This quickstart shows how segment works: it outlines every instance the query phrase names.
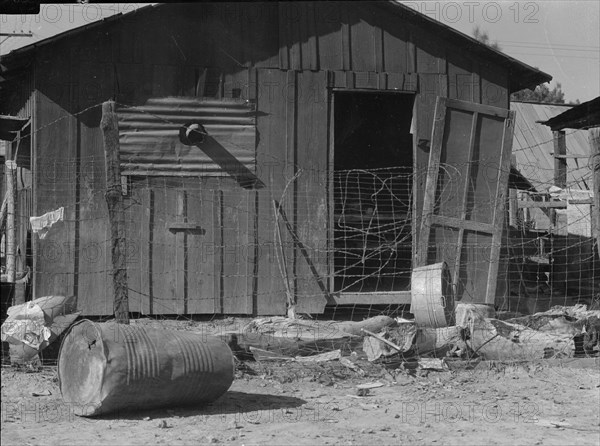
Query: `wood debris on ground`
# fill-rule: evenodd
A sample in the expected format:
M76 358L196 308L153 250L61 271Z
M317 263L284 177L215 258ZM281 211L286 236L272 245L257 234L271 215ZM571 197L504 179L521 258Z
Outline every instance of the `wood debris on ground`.
M412 363L421 370L449 370L445 359L522 360L555 359L574 357L580 355L594 356L598 354L598 334L600 330L600 310L588 310L584 304L571 307L556 307L546 312L503 320L492 318L477 305L464 304L457 306L460 312L455 326L437 328L419 327L414 321L380 316L360 322L346 322L302 320L279 317L256 319L247 324L241 332L227 334L236 340L230 343L239 356L249 352L254 360L261 362L292 361L301 365L318 364L335 361L349 372L364 377L367 373L356 362L348 359L349 355L388 367Z

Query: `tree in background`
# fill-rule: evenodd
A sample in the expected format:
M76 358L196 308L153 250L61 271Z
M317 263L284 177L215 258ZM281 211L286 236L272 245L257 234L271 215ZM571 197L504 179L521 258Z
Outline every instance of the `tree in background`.
M527 89L511 94L511 101L526 101L546 103L565 104L564 93L561 88L561 83L557 82L555 87L551 90L546 83L537 86L534 90ZM579 100L575 101L578 105Z
M487 32L483 30L478 26L474 26L476 27L473 30L473 37L480 42L485 44L493 49L498 50L496 51L501 51L501 48L497 42L492 42Z
M557 82L555 87L551 90L546 83L538 86L534 90L526 89L516 92L511 95L511 101L525 101L545 103L565 104L564 95L562 88L561 83ZM498 51L502 51L501 47L496 41L492 42L487 32L476 26L473 30L473 37L480 42L485 44ZM569 102L569 104L575 105L581 103L578 99L574 102Z

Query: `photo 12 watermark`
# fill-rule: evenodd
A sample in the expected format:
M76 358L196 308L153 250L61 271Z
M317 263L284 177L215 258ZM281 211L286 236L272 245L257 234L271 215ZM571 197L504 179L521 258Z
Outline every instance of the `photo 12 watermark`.
M422 1L418 2L406 1L401 1L402 4L426 16L443 23L457 23L462 21L470 23L478 23L482 22L491 23L497 23L501 21L510 21L516 23L539 23L539 15L540 7L537 2L486 2L468 1L464 2L444 1Z

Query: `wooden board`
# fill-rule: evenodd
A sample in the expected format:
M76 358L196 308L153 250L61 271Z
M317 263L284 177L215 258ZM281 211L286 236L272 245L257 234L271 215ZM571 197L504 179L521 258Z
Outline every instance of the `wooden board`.
M419 234L420 220L422 213L423 198L425 189L425 183L427 176L427 167L430 154L431 137L433 126L433 112L435 105L435 99L439 96L443 97L447 95L447 76L435 74L418 74L419 93L416 97L415 112L416 116L413 116L413 121L416 126L413 144L413 166L414 174L413 185L414 197L413 210L414 220L413 227L414 231L413 236L414 252L416 255L416 247L418 242Z
M295 218L292 223L299 239L305 245L308 256L303 255L299 246L295 246L297 312L322 313L327 302L326 297L320 288L314 270L325 283L328 279L328 266L330 251L327 246L329 211L327 184L328 174L328 110L329 100L326 88L326 72L303 72L298 74L296 101L297 105L296 166L301 172L296 182ZM315 268L308 264L309 258Z
M419 238L416 257L416 267L446 261L449 267L457 300L494 304L501 242L514 123L514 113L509 110L439 97L437 100Z
M293 154L288 166L286 130L286 110L293 114L293 101L288 102L284 100L288 85L287 72L279 70L259 69L257 73L258 98L257 103L257 133L259 137L257 144L257 175L268 187L258 192L257 207L257 223L256 242L258 246L258 253L256 275L256 315L282 315L286 313L286 304L285 287L281 272L278 266L279 244L275 236L275 218L272 201L274 199L281 201L285 187L292 173ZM289 234L282 230L281 234L287 258L291 259L292 254ZM287 194L283 203L286 213L291 215L293 196ZM291 268L287 273L292 274ZM291 260L287 266L291 267Z
M36 266L36 292L40 295L72 295L76 293L74 281L75 277L75 197L76 193L74 164L68 161L76 157L76 145L69 142L77 140L76 127L76 119L66 112L70 105L68 101L69 97L57 88L56 91L49 91L52 97L39 93L36 104L37 124L37 145L35 159L36 208L33 212L36 217L64 206L64 222L55 225L44 239L40 239L38 235L31 235L37 239ZM53 73L48 73L48 77L56 81Z
M223 301L223 314L252 314L252 290L247 279L253 274L254 246L252 242L253 230L254 207L253 192L242 189L230 179L221 179L222 201L222 231L223 237L222 244L223 248L222 267Z

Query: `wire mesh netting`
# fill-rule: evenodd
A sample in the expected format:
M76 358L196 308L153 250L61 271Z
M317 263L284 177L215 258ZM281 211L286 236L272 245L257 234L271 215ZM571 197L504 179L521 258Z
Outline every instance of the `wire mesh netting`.
M409 289L412 257L412 170L405 168L392 168L388 169L358 170L334 171L334 235L335 291L389 291Z
M304 168L273 157L267 177L260 179L268 186L259 190L242 189L228 176L124 176L123 214L127 284L130 311L135 320L150 317L188 322L217 315L285 315L291 297L300 307L308 301L320 311L298 310L318 319L361 319L379 315L408 316L408 305L394 303L394 293L410 292L415 240L421 217L415 214L415 185L428 175L406 167L336 170ZM17 235L16 263L20 272L29 267L34 278L31 297L53 294L76 295L84 315L106 320L113 315L111 233L105 197L105 158L98 156L84 156L67 159L39 156L35 160L36 191L32 191L32 165L19 165L16 217ZM512 170L499 262L495 311L516 316L548 310L553 306L598 305L600 262L591 224L591 192L581 185L591 184L591 168L560 189L548 182L532 188L520 187ZM431 247L434 253L461 253L452 231L440 232ZM60 220L33 234L29 217L63 208ZM439 199L452 195L460 183L457 166L448 163L439 167L450 179ZM474 237L460 248L469 250L488 249ZM448 267L460 269L470 267L470 256L461 257ZM346 294L354 295L352 304L335 305L335 299ZM6 238L2 242L2 273L6 266ZM535 161L529 166L519 166L520 172L535 171ZM484 267L493 260L478 256ZM477 303L481 296L471 295L468 301Z

